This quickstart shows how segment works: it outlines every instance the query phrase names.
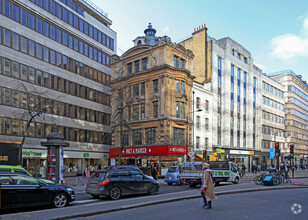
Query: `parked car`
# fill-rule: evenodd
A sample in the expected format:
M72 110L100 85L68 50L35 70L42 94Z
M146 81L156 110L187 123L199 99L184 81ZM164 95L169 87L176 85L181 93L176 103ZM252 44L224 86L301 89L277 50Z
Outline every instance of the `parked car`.
M158 192L160 187L157 181L152 179L145 175L140 171L128 169L111 169L105 170L98 171L92 174L87 183L86 190L87 193L92 195L95 198L99 198L100 196L104 196L109 197L114 200L118 199L124 195L143 194L147 193L153 195Z
M53 207L60 208L66 206L71 202L75 201L75 193L73 189L67 186L54 184L46 183L34 177L26 175L15 173L0 173L1 197L1 208L5 209L12 208L17 208L22 207L33 206L52 205Z
M179 177L180 171L180 167L178 166L172 166L170 167L169 167L164 179L164 183L165 181L168 185L172 185L173 183L178 184L182 184L182 182Z
M27 170L20 166L6 165L0 165L0 173L18 173L23 174L28 176L32 176ZM44 179L39 179L43 181L43 182L50 183L54 184L54 182L50 180Z
M104 168L104 170L119 169L125 169L134 170L142 172L138 166L132 165L116 165L112 166ZM155 179L151 176L149 176L145 174L144 175L151 179Z

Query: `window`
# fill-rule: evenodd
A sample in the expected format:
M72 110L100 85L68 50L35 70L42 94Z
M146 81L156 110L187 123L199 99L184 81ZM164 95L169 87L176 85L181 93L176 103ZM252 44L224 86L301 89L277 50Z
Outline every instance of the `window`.
M180 59L180 68L184 68L184 60L182 59Z
M35 23L35 15L31 13L29 13L28 16L28 27L33 30L35 30L35 26L36 28Z
M15 62L12 62L12 77L18 79L19 79L19 72L20 68L19 67L19 63Z
M209 119L207 118L205 118L205 130L208 131L209 129Z
M181 102L181 118L184 118L184 102Z
M12 19L16 21L17 22L19 22L19 7L17 5L13 4L12 11L13 12L12 15ZM1 0L0 3L1 5ZM0 11L1 13L1 9Z
M27 24L27 15L28 13L25 9L21 8L21 23L26 26L27 26L28 22Z
M199 109L200 109L200 98L198 96L196 99L196 108Z
M205 111L208 111L209 109L209 101L207 100L205 100Z
M10 12L11 5L11 2L7 0L4 0L4 15L7 15L5 16L10 17L11 10Z
M205 148L208 148L208 138L205 138Z
M43 21L43 34L47 37L49 37L49 23L45 21Z
M29 55L34 57L35 55L35 42L31 40L28 40L28 50L29 48L28 53Z
M137 84L133 86L133 96L139 96L139 84Z
M196 148L199 149L200 145L200 137L198 135L196 138Z
M153 80L153 92L156 93L158 92L158 78L157 80Z
M145 105L143 102L141 105L141 119L145 119Z
M177 68L178 66L178 57L176 56L174 56L174 67Z
M10 40L11 35L11 31L10 31L6 29L4 29L3 41L4 45L9 46L7 47L11 47L11 40L10 42L11 38Z
M142 82L141 85L141 95L145 95L145 82Z
M176 80L176 93L179 93L179 80Z
M132 141L133 143L131 144L136 145L141 145L142 143L142 136L141 129L136 129L132 130Z
M13 32L12 33L12 46L15 50L19 50L19 45L20 47L19 40L19 35Z
M200 128L200 116L196 116L196 128Z
M147 58L143 58L145 59L142 59L142 69L143 71L147 70Z
M125 146L129 146L129 131L122 131L121 138L121 145Z
M181 93L184 94L185 94L185 85L184 81L181 81Z
M155 138L156 136L156 128L147 128L145 129L146 133L146 144L155 144L156 142Z
M158 116L158 101L154 101L156 102L153 102L153 118L157 118Z
M179 145L184 145L184 129L178 128L173 128L173 140L174 144Z
M135 73L139 72L140 71L139 66L139 62L140 64L139 60L134 62Z
M135 104L137 105L133 105L133 120L139 120L139 104Z
M176 117L179 118L180 116L180 108L179 110L180 106L179 107L180 103L180 102L177 101L176 104Z
M130 75L132 72L132 63L128 63L127 66L127 70Z

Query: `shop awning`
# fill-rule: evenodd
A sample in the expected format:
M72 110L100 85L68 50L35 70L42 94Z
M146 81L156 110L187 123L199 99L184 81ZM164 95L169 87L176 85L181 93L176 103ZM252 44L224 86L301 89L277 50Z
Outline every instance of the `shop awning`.
M188 149L184 146L162 145L164 146L156 146L136 147L131 147L125 148L123 149L121 157L139 157L158 156L170 156L174 155L177 156L181 156L186 155ZM110 149L109 158L113 158L117 157L120 151L120 148L112 148Z
M220 159L212 155L208 155L209 157L209 161L219 161ZM196 156L201 158L202 160L203 158L203 154L196 154Z

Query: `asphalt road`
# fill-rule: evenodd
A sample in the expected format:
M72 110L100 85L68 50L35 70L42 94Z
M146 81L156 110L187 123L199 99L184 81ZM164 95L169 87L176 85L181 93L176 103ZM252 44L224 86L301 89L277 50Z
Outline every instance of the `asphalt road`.
M232 194L219 196L217 200L213 201L213 209L202 209L202 204L201 195L199 199L192 199L175 202L149 206L104 214L89 217L75 218L76 219L97 220L106 219L110 220L114 219L119 220L131 220L145 219L149 220L166 219L170 220L175 219L179 220L180 219L235 219L269 219L273 220L294 219L307 219L308 213L308 189L293 189L291 190L280 190L266 191Z

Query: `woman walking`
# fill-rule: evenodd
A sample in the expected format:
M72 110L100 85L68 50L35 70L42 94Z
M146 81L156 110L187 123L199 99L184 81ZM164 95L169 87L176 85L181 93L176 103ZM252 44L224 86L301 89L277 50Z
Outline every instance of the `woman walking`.
M208 163L204 163L203 166L204 171L203 174L203 180L201 190L201 195L203 199L203 203L204 203L202 207L203 208L211 209L212 207L212 200L216 199L215 193L214 192L214 188L213 184L211 171L209 168L210 165Z

